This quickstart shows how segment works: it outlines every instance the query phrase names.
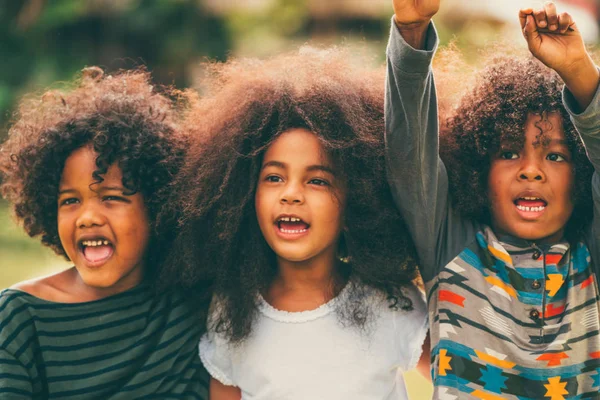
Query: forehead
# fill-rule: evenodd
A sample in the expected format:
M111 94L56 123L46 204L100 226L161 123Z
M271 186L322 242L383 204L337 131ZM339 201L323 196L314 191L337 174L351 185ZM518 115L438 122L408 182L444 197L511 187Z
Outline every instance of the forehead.
M263 164L270 161L280 161L290 165L314 165L319 164L330 165L330 160L317 136L308 130L302 129L291 129L280 135L268 148L263 158Z
M557 112L545 112L540 114L536 114L532 113L528 114L525 126L525 133L526 141L530 143L536 144L540 143L544 145L548 145L552 142L559 142L565 144L566 138L562 116Z
M98 155L90 146L84 146L73 151L65 161L61 177L60 185L63 186L69 185L70 186L84 185L88 186L95 182L92 173L98 169L96 162ZM103 179L102 184L115 183L120 184L122 179L122 173L120 168L115 163L109 167L106 174L102 175Z

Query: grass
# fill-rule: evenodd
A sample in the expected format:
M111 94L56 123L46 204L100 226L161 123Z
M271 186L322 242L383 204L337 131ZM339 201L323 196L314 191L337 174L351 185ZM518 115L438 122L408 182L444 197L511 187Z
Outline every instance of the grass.
M8 287L18 282L35 277L57 272L69 266L69 264L63 259L54 254L51 250L41 245L39 240L30 238L26 235L21 227L17 226L11 217L7 204L0 201L0 272L0 289Z

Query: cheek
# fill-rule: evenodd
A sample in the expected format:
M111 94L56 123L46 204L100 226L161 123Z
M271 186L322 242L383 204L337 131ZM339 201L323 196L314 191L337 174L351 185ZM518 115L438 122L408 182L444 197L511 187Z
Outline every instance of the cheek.
M266 218L269 214L269 207L267 206L268 202L267 195L264 190L258 188L255 195L255 206L256 216L260 224L264 218Z
M573 170L569 168L569 171L565 173L560 177L558 182L563 189L558 188L565 194L563 194L565 201L570 204L574 204L574 192L575 174Z
M319 220L336 227L340 226L343 219L343 200L338 200L334 195L330 194L324 194L326 195L320 196L319 200L314 202L315 206L311 208L319 213Z
M60 242L67 253L72 247L73 238L74 230L74 221L67 215L63 213L59 213L57 216L57 230Z
M128 223L119 225L122 236L127 244L124 246L124 250L133 256L145 253L147 245L149 240L151 227L150 228L148 219L146 215L142 213L129 216Z
M508 190L510 185L511 177L515 174L513 174L505 168L499 167L495 168L493 162L489 172L487 183L487 194L489 202L489 207L493 209L503 205L502 199L508 196Z

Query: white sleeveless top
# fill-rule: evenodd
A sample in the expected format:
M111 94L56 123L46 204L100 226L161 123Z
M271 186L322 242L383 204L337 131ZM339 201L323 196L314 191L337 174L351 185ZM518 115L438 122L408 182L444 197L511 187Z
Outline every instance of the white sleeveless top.
M369 289L364 300L372 304L373 314L364 330L341 322L336 312L336 306L347 292L347 287L336 298L314 310L299 312L288 312L275 309L260 297L259 316L249 337L239 346L230 345L222 336L211 331L204 335L200 343L200 358L211 376L224 384L241 388L242 400L291 400L324 399L328 400L369 399L408 399L402 376L403 372L415 367L421 355L421 348L428 330L426 305L420 290L410 287L403 291L412 301L414 310L408 311L390 309L385 296Z

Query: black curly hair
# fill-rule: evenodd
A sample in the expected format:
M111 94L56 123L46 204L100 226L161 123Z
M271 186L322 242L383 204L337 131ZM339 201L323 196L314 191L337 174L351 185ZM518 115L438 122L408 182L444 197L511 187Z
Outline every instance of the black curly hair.
M113 75L105 75L99 67L84 68L81 76L70 90L45 92L42 96L34 96L22 102L6 141L0 149L0 161L1 193L12 205L17 218L31 237L41 237L42 243L68 259L59 239L57 224L57 208L58 188L65 161L73 151L84 146L91 146L98 155L93 180L101 182L110 165L116 162L122 171L124 187L132 194L138 192L143 195L150 223L155 229L157 216L167 197L168 187L183 162L187 141L178 126L177 107L184 104L184 95L165 87L160 94L150 83L150 75L142 70L123 72ZM158 257L160 246L148 246L154 251L153 256ZM152 243L157 243L158 232L153 228Z
M370 312L363 301L361 287L372 287L387 295L391 307L409 309L413 306L401 289L416 277L414 250L385 179L383 100L383 69L358 68L348 61L348 54L342 50L319 50L304 48L300 52L280 56L267 61L246 60L211 66L212 75L204 81L209 91L186 123L195 139L180 175L173 205L182 211L181 225L161 281L186 285L193 293L208 295L207 286L222 300L222 311L215 323L230 341L239 343L250 334L257 310L257 293L265 293L277 271L276 257L263 238L257 222L254 199L263 153L283 133L294 128L303 128L315 134L332 160L336 171L340 171L347 192L342 249L350 259L345 272L350 278L351 295L339 311L340 320L364 328Z
M492 156L498 152L502 143L510 143L523 147L525 140L524 129L528 114L558 113L561 117L568 147L571 153L574 167L574 183L572 196L575 206L565 230L568 240L578 240L583 227L592 219L591 181L593 168L587 157L584 147L562 103L562 81L557 74L532 57L495 56L477 78L474 89L463 97L460 103L443 125L440 137L440 153L448 171L450 190L455 207L463 216L489 224L491 219L488 192L488 178Z

